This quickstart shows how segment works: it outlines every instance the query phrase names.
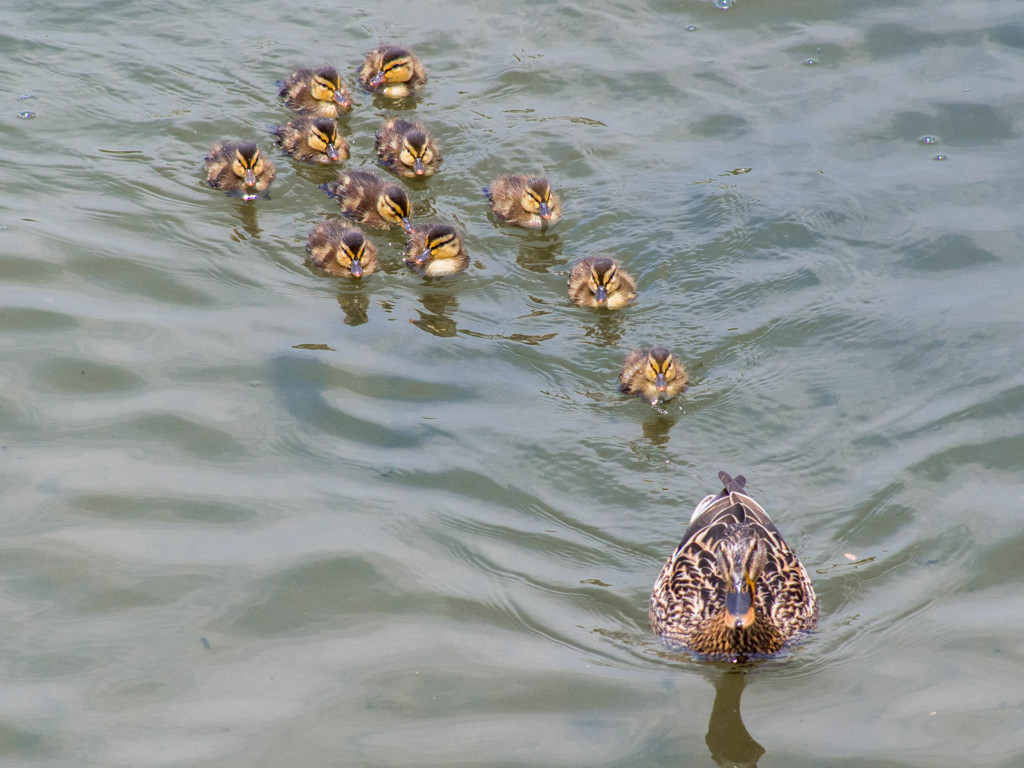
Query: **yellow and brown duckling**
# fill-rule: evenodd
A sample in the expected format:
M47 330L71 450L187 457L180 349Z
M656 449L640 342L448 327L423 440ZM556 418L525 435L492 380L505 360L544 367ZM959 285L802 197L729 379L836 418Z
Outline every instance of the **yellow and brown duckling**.
M571 300L577 305L587 307L605 307L609 309L617 309L625 306L636 297L635 281L621 266L616 260L610 257L596 256L584 258L572 265L568 281L568 293Z
M408 235L404 259L405 263L418 273L426 277L437 277L453 275L464 270L469 265L469 255L464 249L461 237L455 227L445 224L433 224L414 227Z
M423 67L410 51L402 47L387 45L382 45L368 53L359 73L359 83L365 90L383 95L390 98L403 98L409 96L412 92L421 88L427 81L427 76Z
M276 175L276 169L270 160L264 158L259 148L254 142L217 142L210 148L209 153L205 159L208 183L211 187L224 190L230 194L250 200L265 194Z
M405 190L399 185L387 182L373 172L362 170L354 170L341 173L336 181L321 186L329 195L336 198L344 214L354 220L376 229L387 229L396 224L400 225L408 233L411 229L410 219L412 212L411 202Z
M400 118L391 118L384 123L376 133L375 148L382 165L400 175L412 178L432 175L439 169L442 158L432 137L422 123L410 121Z
M775 653L800 634L813 628L818 620L819 604L807 572L763 508L744 491L745 477L718 473L724 487L720 494L707 496L696 506L683 539L662 569L652 590L648 620L653 631L670 645L706 657L730 660Z
M633 351L627 357L620 374L620 392L638 396L655 405L660 401L671 399L685 390L689 381L687 371L676 355L667 348L656 346L652 348Z
M376 271L378 266L377 248L356 228L344 222L330 221L319 221L308 235L307 251L312 262L320 269L332 275L348 278L360 278Z
M272 133L277 139L283 150L299 161L325 164L343 161L349 159L349 142L339 133L337 124L333 118L319 117L300 117L274 129Z
M561 215L560 199L552 192L548 179L538 176L529 176L517 174L500 176L484 189L496 218L503 222L526 228L539 229L556 223Z
M284 81L279 83L280 87L279 96L283 97L287 106L299 113L308 116L335 118L350 110L351 104L348 92L342 83L338 70L333 67L327 66L316 69L304 68L296 71Z

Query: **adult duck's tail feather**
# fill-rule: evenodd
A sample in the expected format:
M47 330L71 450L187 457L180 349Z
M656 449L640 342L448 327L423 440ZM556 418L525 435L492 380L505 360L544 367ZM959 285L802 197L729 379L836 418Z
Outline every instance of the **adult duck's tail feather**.
M719 471L718 476L724 487L722 494L723 496L738 492L743 493L746 482L746 478L742 475L738 475L734 478L724 471Z

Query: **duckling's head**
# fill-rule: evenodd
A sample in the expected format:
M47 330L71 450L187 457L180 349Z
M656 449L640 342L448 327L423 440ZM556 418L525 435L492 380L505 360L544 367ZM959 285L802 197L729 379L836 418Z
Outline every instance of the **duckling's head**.
M732 527L720 541L716 552L719 575L725 581L726 593L724 619L728 627L738 629L749 627L755 620L754 600L756 592L756 582L764 569L767 557L764 545L750 524L739 524Z
M552 214L550 205L551 201L551 188L546 178L532 177L528 180L520 200L520 204L527 212L539 215L544 220L550 219Z
M377 211L384 220L394 224L400 224L406 232L411 231L412 227L409 219L411 215L411 203L407 194L403 188L397 185L388 185L377 199Z
M408 82L414 75L413 57L409 51L403 48L395 47L389 47L383 51L378 71L369 81L369 87L374 88L386 83L390 84Z
M310 84L310 95L319 101L329 102L334 101L343 109L349 109L350 102L342 86L339 72L334 67L323 67L314 71Z
M313 149L319 152L325 152L330 160L338 160L339 154L336 146L337 136L337 124L332 118L316 118L311 124L306 138L308 145Z
M349 270L354 278L362 277L364 262L366 258L368 241L362 233L356 230L348 230L341 239L335 253L335 257L338 263Z
M649 351L644 372L646 378L656 389L659 393L663 393L667 390L669 385L678 376L678 367L675 362L675 357L671 351L663 347L655 347Z
M403 137L399 157L400 161L405 165L413 168L416 175L423 175L425 171L425 164L433 162L434 152L426 134L422 130L414 129L406 133Z
M434 259L438 260L457 257L461 250L461 240L457 231L453 226L445 224L432 225L428 230L424 250L418 254L410 254L405 260L416 265L421 265L429 259Z
M248 187L254 187L257 181L257 177L263 173L264 167L264 162L258 146L251 142L242 142L237 145L231 167L234 174L244 180L244 184Z
M598 257L591 263L591 272L588 282L588 287L598 304L606 304L609 294L614 293L620 286L619 267L615 260L607 257Z

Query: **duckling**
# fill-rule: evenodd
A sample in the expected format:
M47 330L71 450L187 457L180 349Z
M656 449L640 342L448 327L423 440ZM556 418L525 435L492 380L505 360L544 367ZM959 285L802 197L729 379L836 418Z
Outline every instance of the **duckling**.
M303 115L334 118L350 110L351 104L348 92L341 82L340 75L335 67L326 66L316 69L303 68L296 71L284 81L277 83L280 87L279 96L283 97L288 107Z
M207 181L210 187L226 190L229 194L248 200L254 199L266 193L276 174L275 167L269 159L264 159L257 145L252 142L217 142L210 149L206 159Z
M818 601L808 573L764 509L745 492L745 477L718 473L724 487L720 494L707 496L696 506L682 541L664 565L653 587L649 609L649 622L653 632L669 644L703 656L722 659L743 659L748 655L772 654L782 649L786 643L815 626L819 612Z
M408 233L404 261L416 272L426 277L437 277L455 274L465 269L469 263L469 256L463 246L461 238L455 227L445 224L419 225Z
M299 117L282 126L278 126L272 132L284 151L300 161L323 164L347 160L349 156L349 143L338 131L337 123L332 118L318 117Z
M552 192L548 180L542 177L517 174L499 176L483 191L490 201L493 212L500 221L525 228L538 229L557 222L561 214L560 200Z
M427 76L421 64L409 50L398 46L382 45L368 53L359 74L359 83L365 90L381 94L389 98L397 99L409 96L413 91L421 88L427 81Z
M620 392L641 397L655 405L661 400L669 400L685 390L688 383L688 373L676 354L663 347L657 346L652 348L633 351L627 357L620 374Z
M377 248L358 229L344 222L330 221L319 221L308 235L307 251L314 264L319 268L332 275L349 278L359 278L373 273L378 267Z
M376 133L375 146L381 164L400 175L412 178L431 175L438 170L442 159L433 139L422 123L409 121L399 118L391 118L384 123Z
M410 218L412 214L412 207L407 193L397 184L389 184L372 172L363 170L354 170L341 173L336 181L320 186L328 195L336 198L344 214L354 220L376 229L387 229L398 223L407 232L411 231Z
M586 307L606 307L610 309L619 309L636 298L635 282L616 260L610 257L593 256L582 259L572 266L568 282L568 291L570 299L578 305Z

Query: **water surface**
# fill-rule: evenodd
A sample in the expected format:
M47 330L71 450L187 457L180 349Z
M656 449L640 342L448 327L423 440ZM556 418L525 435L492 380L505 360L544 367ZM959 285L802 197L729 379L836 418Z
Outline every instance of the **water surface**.
M0 755L13 765L506 765L1016 766L1024 759L1020 470L1024 454L1021 226L1024 15L1013 1L884 3L739 0L727 11L705 2L590 3L278 4L100 2L68 9L15 0L3 10L0 175L3 523ZM373 166L373 130L398 110L429 124L446 157L441 174L410 186L418 220L453 220L464 232L474 263L455 280L426 282L400 267L401 236L374 232L383 270L356 286L314 272L304 258L308 228L338 210L317 188L332 171L296 165L273 149L268 128L288 119L273 84L299 66L334 62L352 84L361 56L381 39L409 44L431 74L423 94L399 107L364 93L341 127L353 145L349 167ZM645 626L650 584L720 469L743 474L810 570L822 602L821 628L789 656L736 673L667 652ZM479 191L495 174L540 170L563 195L564 220L547 234L498 227ZM246 204L205 187L201 158L216 139L255 138L279 165L270 199ZM692 373L691 390L661 410L616 393L617 371L628 351L649 342L673 345ZM638 302L613 316L575 308L564 296L569 262L596 252L618 256L639 280Z

